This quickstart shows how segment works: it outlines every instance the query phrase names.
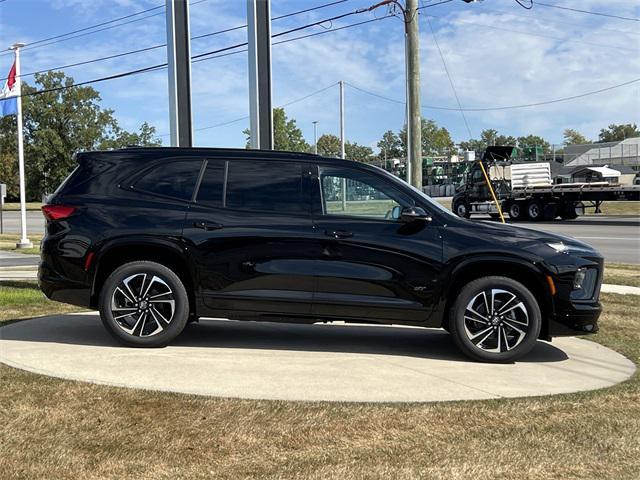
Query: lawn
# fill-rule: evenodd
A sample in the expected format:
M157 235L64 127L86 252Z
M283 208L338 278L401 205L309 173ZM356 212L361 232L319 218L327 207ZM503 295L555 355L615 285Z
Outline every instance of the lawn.
M604 279L604 283L640 287L640 265L612 264L605 264Z
M423 478L454 479L481 478L525 479L592 478L636 479L640 477L640 373L623 384L605 390L540 398L423 404L366 404L251 401L138 391L48 378L0 365L0 470L7 479L101 478L213 478L220 479L243 478L367 479ZM640 362L640 313L639 296L602 295L606 310L601 320L602 331L591 339L620 351L635 362ZM44 300L33 284L14 284L0 284L0 319L8 319L63 310L65 306Z
M29 239L33 244L33 248L19 249L16 248L16 243L20 240L20 235L16 234L0 234L0 250L13 251L20 253L27 254L40 254L40 242L42 238L42 234L33 234L29 233Z
M3 207L5 211L16 211L20 210L20 202L12 202L10 203L5 203ZM27 202L26 207L27 211L39 211L43 204L40 202Z

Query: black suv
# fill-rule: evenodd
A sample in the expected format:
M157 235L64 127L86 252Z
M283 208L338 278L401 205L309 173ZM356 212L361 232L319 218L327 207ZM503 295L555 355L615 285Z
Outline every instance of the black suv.
M42 209L47 220L39 274L40 287L49 299L99 309L104 326L120 341L130 346L161 347L174 339L190 321L213 316L241 320L303 322L334 321L404 324L447 329L463 353L479 361L508 362L528 352L539 338L596 332L601 307L598 301L604 259L589 246L569 238L491 222L473 222L456 217L421 192L381 169L352 161L296 153L231 149L130 148L117 151L78 153L78 166Z

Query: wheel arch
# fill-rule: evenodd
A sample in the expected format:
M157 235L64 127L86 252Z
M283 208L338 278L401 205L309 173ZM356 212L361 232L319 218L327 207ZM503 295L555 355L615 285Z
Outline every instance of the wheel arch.
M504 276L522 283L534 296L538 301L542 317L542 326L539 338L548 338L548 321L553 313L553 303L551 293L545 277L545 272L535 265L523 259L516 257L506 257L502 255L494 255L463 259L451 269L450 279L445 288L444 305L442 324L446 327L449 320L449 313L458 295L463 287L470 282L483 277L494 276Z
M91 307L97 307L99 295L103 284L107 278L115 269L124 264L134 261L152 261L168 267L176 273L183 282L189 298L190 311L194 313L196 307L193 270L187 259L186 250L183 246L166 240L133 239L129 238L115 240L103 246L99 251L93 266L93 279L91 289Z

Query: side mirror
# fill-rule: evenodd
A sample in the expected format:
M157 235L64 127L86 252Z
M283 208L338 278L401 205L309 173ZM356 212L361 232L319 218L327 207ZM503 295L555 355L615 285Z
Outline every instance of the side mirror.
M406 207L401 209L399 217L399 220L406 223L410 223L416 221L432 222L432 218L420 207ZM395 208L401 208L400 206Z

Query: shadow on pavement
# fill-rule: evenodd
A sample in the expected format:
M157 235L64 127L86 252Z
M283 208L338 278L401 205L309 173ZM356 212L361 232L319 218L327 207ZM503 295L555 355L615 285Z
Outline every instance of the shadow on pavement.
M263 322L233 321L214 319L203 319L200 323L188 325L182 334L172 343L170 347L260 349L269 350L377 354L466 362L470 361L458 351L451 338L444 330L434 329L408 328L389 326L355 326L323 324L307 325ZM0 338L7 340L123 348L106 331L97 315L67 315L56 317L46 317L14 323L0 329ZM536 363L559 362L568 358L564 352L549 343L539 341L531 353L517 363Z

